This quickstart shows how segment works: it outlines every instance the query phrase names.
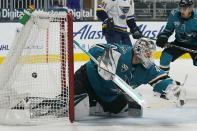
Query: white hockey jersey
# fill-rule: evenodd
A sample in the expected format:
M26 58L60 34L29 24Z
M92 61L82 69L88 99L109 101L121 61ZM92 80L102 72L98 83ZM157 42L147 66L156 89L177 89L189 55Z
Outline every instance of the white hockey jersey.
M115 26L115 28L123 31L127 31L127 25L126 20L133 19L134 17L134 4L133 0L102 0L102 3L100 7L100 10L104 10L108 15L109 18L113 18Z

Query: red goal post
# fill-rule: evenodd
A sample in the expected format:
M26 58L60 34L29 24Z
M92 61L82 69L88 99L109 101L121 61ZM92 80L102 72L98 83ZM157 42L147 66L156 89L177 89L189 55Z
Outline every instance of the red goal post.
M73 46L73 17L71 13L70 12L67 16L69 28L68 26L68 53L69 51L68 57L69 61L68 62L69 78L70 78L69 83L70 87L69 92L69 108L70 106L69 111L69 118L71 123L75 122L74 121L74 60L73 53L74 55Z

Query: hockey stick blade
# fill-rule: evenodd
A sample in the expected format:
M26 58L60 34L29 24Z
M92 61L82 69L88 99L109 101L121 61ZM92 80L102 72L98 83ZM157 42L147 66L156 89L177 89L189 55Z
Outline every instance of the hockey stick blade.
M118 76L117 75L112 73L107 70L103 69L105 68L99 67L101 68L110 73L111 73L113 78L112 77L112 81L118 85L119 87L120 88L126 93L134 100L139 104L144 107L144 101L134 90L131 86L130 86L123 80ZM99 62L87 51L81 47L79 43L77 41L73 40L76 45L85 53L90 57L90 59L94 61L97 66L99 66Z

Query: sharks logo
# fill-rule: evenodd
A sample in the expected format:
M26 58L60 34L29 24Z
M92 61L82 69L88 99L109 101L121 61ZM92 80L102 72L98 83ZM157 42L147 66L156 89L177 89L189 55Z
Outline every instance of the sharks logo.
M128 70L128 66L126 64L122 64L121 71L122 72L126 72Z

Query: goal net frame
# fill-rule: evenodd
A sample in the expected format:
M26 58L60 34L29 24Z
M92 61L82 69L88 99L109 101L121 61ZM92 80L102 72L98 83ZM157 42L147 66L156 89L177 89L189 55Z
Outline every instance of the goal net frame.
M73 43L73 17L71 13L61 12L54 12L34 11L31 15L31 17L27 23L21 28L20 32L16 34L15 38L12 44L12 46L8 54L3 61L0 66L0 74L4 74L0 76L0 112L0 123L4 124L25 125L27 125L38 122L34 119L32 120L31 114L33 113L30 111L38 107L41 108L37 111L43 112L43 108L47 113L48 108L50 108L50 113L54 115L54 111L59 110L59 108L62 108L63 112L67 112L62 115L55 116L56 119L67 117L72 124L74 121L74 80ZM56 25L55 30L58 30L56 35L58 36L59 51L58 60L51 60L54 61L58 61L58 64L60 64L60 73L58 74L60 78L60 87L61 93L53 99L48 98L36 97L29 95L29 93L18 93L18 91L14 89L13 83L16 83L17 75L20 70L15 66L23 63L22 67L26 64L35 64L40 60L29 61L29 57L24 57L22 53L26 47L31 35L27 33L32 31L34 25L38 31L45 30L46 37L45 42L45 55L38 59L45 59L43 63L50 64L51 59L56 59L49 57L53 56L49 54L51 46L49 46L50 32L49 26L50 22ZM34 106L32 109L31 106L25 107L24 101L27 102L34 101ZM52 118L42 116L41 121L49 120ZM29 118L20 118L24 120L21 120L17 118L24 114ZM20 108L23 110L26 108L28 109L28 113L24 112L19 112ZM32 77L36 78L38 74L32 71ZM57 109L51 109L53 105L58 105ZM16 106L23 102L23 106L18 107ZM36 33L33 39L38 39ZM16 123L11 119L16 117ZM46 104L48 106L46 110L45 108ZM16 69L18 72L14 73ZM9 82L13 80L15 82ZM35 101L37 102L35 106Z

